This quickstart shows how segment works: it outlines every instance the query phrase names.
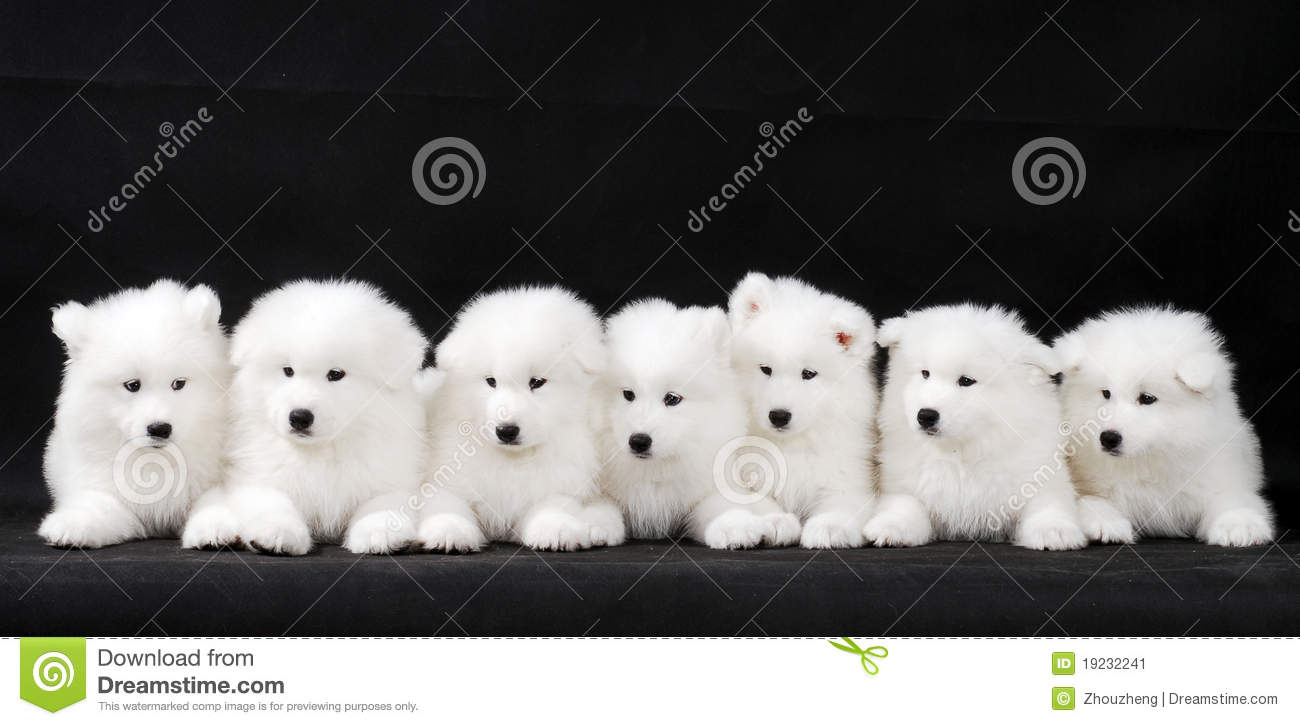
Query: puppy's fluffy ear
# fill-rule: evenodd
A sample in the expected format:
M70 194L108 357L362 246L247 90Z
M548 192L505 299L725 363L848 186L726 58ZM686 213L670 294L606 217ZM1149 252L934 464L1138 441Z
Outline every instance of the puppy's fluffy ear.
M757 272L751 272L738 284L729 297L728 312L732 329L737 332L743 329L748 323L767 310L770 303L774 283L768 276Z
M1054 349L1035 340L1020 353L1021 362L1029 368L1031 383L1042 383L1055 380L1055 375L1063 371L1059 357Z
M413 378L412 383L418 397L426 404L430 402L446 380L446 373L433 367L427 367L418 371Z
M836 343L853 358L861 360L869 360L874 353L874 345L876 338L876 332L874 320L866 310L857 305L845 304L832 313L830 322L831 328L830 333Z
M51 309L52 315L52 329L54 333L64 344L70 357L75 357L85 344L90 329L88 308L79 303L70 301Z
M903 335L903 330L905 326L906 322L904 317L895 317L882 322L876 333L876 341L881 347L892 348L900 343Z
M606 353L599 323L595 323L591 330L584 333L575 341L570 349L575 359L587 374L598 374L604 371L606 364Z
M1175 371L1177 379L1190 390L1208 396L1212 394L1220 376L1220 371L1222 364L1220 356L1212 353L1197 353L1181 361L1176 367Z
M186 315L198 325L203 328L209 328L218 325L221 311L220 301L215 291L205 285L199 284L187 292L182 305Z
M407 324L400 329L385 337L385 345L387 352L384 374L384 383L389 389L397 390L412 384L423 365L428 342L409 319Z
M1078 371L1081 366L1086 355L1086 347L1079 333L1067 333L1057 338L1053 344L1053 348L1060 363L1062 372L1069 373Z
M721 353L729 350L732 333L731 327L726 314L720 307L711 307L707 308L698 308L697 337L702 343L711 347L717 352Z

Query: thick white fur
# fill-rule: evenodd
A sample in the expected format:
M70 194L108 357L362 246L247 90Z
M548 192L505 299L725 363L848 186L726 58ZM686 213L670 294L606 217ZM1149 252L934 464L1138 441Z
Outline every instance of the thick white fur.
M863 546L862 528L872 509L875 394L870 368L875 351L875 323L866 310L847 300L821 291L795 278L772 278L752 272L733 289L727 308L733 332L732 360L748 404L750 433L774 441L788 465L788 480L773 495L782 510L796 514L803 522L800 545L810 548L841 548ZM793 414L787 426L778 430L768 418L771 410L785 410ZM812 379L803 380L803 370L817 373ZM761 365L772 369L770 377L761 371Z
M431 450L421 497L415 503L421 514L417 540L426 551L463 552L479 550L488 541L509 541L544 550L575 550L623 543L626 529L618 509L599 492L592 389L605 363L600 321L589 306L567 290L555 287L524 287L495 292L475 299L460 312L452 330L436 348L436 365L446 378L431 400ZM495 434L498 424L519 426L517 444L502 444ZM530 388L531 379L546 380L540 387Z
M231 390L233 415L225 486L208 493L196 506L181 540L184 547L212 547L241 542L250 548L271 553L299 555L310 551L313 542L339 542L356 553L386 553L408 546L414 535L414 520L402 511L403 503L417 487L423 457L425 410L413 383L428 344L409 316L370 284L351 281L297 281L261 296L233 332L231 358L237 368ZM289 425L290 410L308 409L316 416L307 436L294 432ZM344 378L331 382L326 378L331 369L344 371Z
M219 322L220 304L215 292L201 285L188 290L174 281L161 280L146 289L127 289L86 306L72 301L53 309L53 331L63 340L68 355L52 433L45 451L45 476L55 506L39 527L39 535L52 545L96 548L142 537L176 537L194 500L218 480L225 425L225 390L229 383L226 336ZM171 423L172 431L165 443L147 437L146 427L153 422ZM133 379L141 382L138 392L128 392L123 383ZM171 387L178 378L186 381L178 392Z
M880 465L882 498L878 512L866 526L865 537L878 546L916 546L938 539L1008 540L1030 549L1073 550L1088 544L1078 520L1061 430L1061 405L1052 376L1060 370L1054 352L1025 330L1018 316L1001 308L966 304L928 308L883 322L877 339L891 351L880 416ZM939 411L938 430L933 436L922 431L916 415L924 407ZM977 382L967 387L957 385L963 375Z
M655 539L674 537L680 531L709 547L737 549L768 545L788 545L798 540L800 522L767 497L753 501L727 499L727 481L716 482L718 468L726 472L726 456L733 446L742 446L747 430L747 410L730 362L730 326L722 308L678 308L665 300L651 299L629 304L606 322L606 345L610 362L598 390L601 414L602 487L622 508L632 538ZM634 433L651 437L650 449L639 456L629 445ZM669 393L681 399L672 407L665 403Z
M1066 414L1075 430L1090 433L1069 459L1080 494L1080 515L1089 538L1106 542L1133 542L1138 535L1192 537L1221 546L1249 546L1271 542L1273 530L1270 509L1260 494L1263 477L1257 437L1250 423L1242 417L1233 388L1233 367L1220 338L1203 314L1160 308L1142 308L1112 312L1089 321L1058 339L1055 345L1064 363ZM1100 444L1100 431L1116 431L1123 437L1116 455L1104 451ZM1137 402L1143 392L1158 399L1148 406Z

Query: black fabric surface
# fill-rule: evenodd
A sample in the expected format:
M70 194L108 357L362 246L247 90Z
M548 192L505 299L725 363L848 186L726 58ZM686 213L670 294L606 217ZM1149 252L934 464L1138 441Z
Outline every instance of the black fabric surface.
M1106 308L1157 301L1209 312L1237 362L1240 403L1259 433L1280 533L1300 525L1300 388L1294 340L1300 315L1300 236L1287 228L1300 204L1300 4L1286 0L1110 3L1099 0L599 2L409 2L141 0L121 3L21 1L0 5L0 412L0 514L17 517L4 527L4 633L266 633L312 633L434 632L499 567L503 568L454 618L469 633L784 633L884 631L903 633L1032 633L1063 602L1057 621L1072 633L1294 633L1297 570L1278 549L1230 551L1165 541L1057 555L988 547L1006 573L977 547L944 573L968 545L817 555L788 551L731 554L684 548L735 600L728 600L682 552L656 544L542 558L498 546L478 557L353 559L333 548L297 561L242 555L261 579L232 555L179 553L172 543L146 542L65 557L34 542L35 517L50 506L39 471L64 355L50 330L49 307L169 276L215 287L230 325L268 288L302 276L351 276L376 282L407 307L435 342L459 306L476 291L525 282L568 284L604 312L643 295L714 306L748 269L799 276L862 303L880 320L914 307L969 299L1015 307L1045 340ZM473 142L487 164L482 194L447 207L427 204L412 186L411 159L427 141L452 135ZM1009 171L1018 149L1039 137L1064 137L1080 150L1088 175L1080 195L1046 207L1029 204L1015 191ZM782 124L804 106L816 119L702 232L690 231L688 219L755 153L761 123ZM162 124L191 120L202 106L215 118L102 232L87 219L156 152ZM622 602L617 598L663 554L663 559Z
M556 635L820 636L840 632L891 635L1142 635L1299 635L1300 538L1288 536L1275 547L1224 549L1187 541L1155 540L1128 547L1107 546L1066 553L1040 553L998 544L943 543L907 550L869 549L814 553L797 548L723 553L687 543L647 542L577 553L540 553L501 543L470 556L416 554L359 557L336 547L323 547L302 558L273 557L244 552L186 552L173 541L153 540L92 551L54 550L38 542L33 521L7 520L0 525L3 634L68 633L91 635Z

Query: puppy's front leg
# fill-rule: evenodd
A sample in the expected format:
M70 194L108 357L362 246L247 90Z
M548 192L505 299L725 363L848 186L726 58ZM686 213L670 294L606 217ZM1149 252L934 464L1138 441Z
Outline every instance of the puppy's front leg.
M422 494L425 498L418 508L423 510L415 541L422 550L449 553L478 552L488 542L470 505L457 495L440 488L426 491L432 484L421 487Z
M99 491L83 491L68 496L54 507L53 511L45 517L38 529L38 533L50 546L96 548L144 537L146 533L143 523L123 502L113 495Z
M763 500L756 505L770 504L770 508L765 506L758 506L764 513L754 511L755 505L741 505L728 500L716 491L695 506L688 519L687 535L713 549L745 549L758 547L764 543L774 544L778 542L777 523L784 523L781 544L790 544L797 538L798 520L791 515L781 512L778 506L769 500Z
M592 546L617 546L623 544L626 539L626 526L621 511L608 499L601 497L586 504L583 508L581 518L590 524Z
M1086 547L1089 541L1080 524L1073 486L1066 471L1062 469L1054 474L1027 502L1014 532L1013 541L1016 545L1037 550L1074 550Z
M351 519L344 537L344 547L353 553L386 554L404 549L410 545L415 536L414 513L410 510L409 495L395 492L377 496L359 507Z
M865 544L864 527L871 513L872 497L866 493L835 493L824 497L813 509L804 525L800 543L802 547L820 549L861 547Z
M271 554L304 555L312 548L312 542L310 530L304 518L285 493L271 487L256 485L244 485L230 489L229 500L239 522L239 537L250 549Z
M1272 518L1266 503L1258 494L1248 491L1220 492L1206 503L1205 510L1197 530L1197 538L1211 545L1241 547L1268 544L1273 538Z
M204 493L193 506L181 534L181 547L189 549L218 549L224 546L234 544L239 538L239 523L229 501L227 490L223 487L217 487Z
M933 525L925 505L917 498L909 494L896 493L882 495L877 511L869 520L863 530L864 538L879 547L909 547L927 544L934 539Z
M539 550L572 551L590 548L593 544L590 524L582 518L583 505L571 496L553 496L536 505L520 519L519 536L522 544Z
M1079 498L1077 504L1080 522L1086 536L1092 541L1102 543L1131 544L1137 540L1132 522L1108 499L1100 496L1087 495Z

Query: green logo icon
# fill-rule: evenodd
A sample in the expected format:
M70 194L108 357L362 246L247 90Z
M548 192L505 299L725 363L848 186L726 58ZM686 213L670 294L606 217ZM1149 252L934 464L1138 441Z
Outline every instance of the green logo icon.
M1075 654L1072 652L1052 652L1052 673L1055 675L1073 675L1075 672Z
M20 638L20 697L52 713L82 700L86 697L86 638Z
M1074 710L1075 706L1075 687L1052 687L1052 710Z
M888 656L888 650L883 646L876 645L863 649L859 646L849 637L842 637L843 643L839 643L835 641L828 641L832 646L840 650L860 656L862 667L867 674L873 676L879 672L879 666L873 661L872 657L883 659Z

